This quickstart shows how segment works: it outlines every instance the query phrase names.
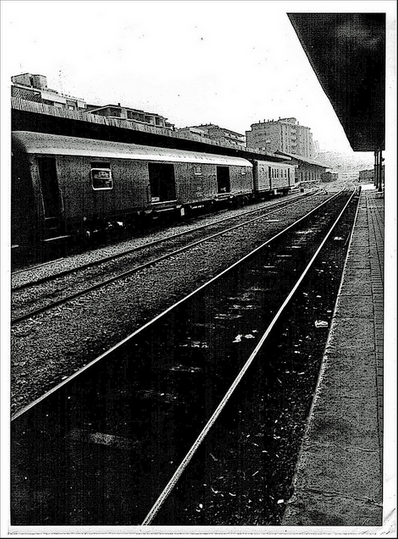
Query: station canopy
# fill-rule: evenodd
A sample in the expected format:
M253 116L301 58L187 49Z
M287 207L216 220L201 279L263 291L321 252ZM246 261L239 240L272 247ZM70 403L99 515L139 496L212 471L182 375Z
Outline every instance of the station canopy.
M279 150L275 153L278 155L284 156L290 159L291 160L295 160L303 163L309 165L320 167L325 169L330 167L324 164L309 158L304 157L298 154L292 154L287 152L283 152Z
M353 151L371 151L384 150L385 138L385 71L386 17L384 13L289 13L288 16L322 87L329 99L342 125Z

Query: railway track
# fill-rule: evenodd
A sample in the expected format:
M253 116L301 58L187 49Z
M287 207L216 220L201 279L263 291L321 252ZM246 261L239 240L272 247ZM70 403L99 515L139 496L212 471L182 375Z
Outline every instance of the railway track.
M166 239L177 238L188 234L193 230L203 230L215 224L221 224L233 220L238 220L244 216L263 212L265 210L272 210L286 206L295 201L315 195L318 191L314 190L302 195L290 195L282 200L271 201L265 205L261 203L256 205L253 209L244 208L243 210L235 210L231 216L229 210L222 210L216 213L209 215L196 217L195 219L189 219L182 224L185 229L178 233L180 226L176 226L172 229L172 233L155 240L151 240L151 236L144 236L144 243L137 245L134 243L132 247L123 248L114 252L115 246L108 246L112 253L106 254L109 248L98 249L87 253L89 261L86 261L84 254L81 254L81 260L77 257L77 263L73 263L73 257L64 257L19 269L12 271L13 282L11 287L14 292L35 284L39 284L72 273L77 270L82 270L103 263L109 262L144 248L157 245ZM215 217L210 223L206 222L204 225L197 224L204 220L208 221L209 217ZM62 269L56 270L56 264L60 263ZM51 273L47 273L45 269L51 266ZM224 212L229 215L223 216Z
M259 247L183 300L154 319L70 378L13 416L11 428L12 444L12 525L121 525L237 523L231 514L227 518L220 507L246 506L249 520L259 511L280 512L285 499L272 496L274 507L247 491L242 473L230 473L230 486L218 487L232 464L244 467L243 444L252 436L250 432L231 458L224 457L242 435L242 426L250 413L267 424L250 448L257 455L247 465L247 477L262 478L264 485L277 467L279 440L287 434L274 426L283 423L276 402L278 398L285 406L289 396L281 391L284 378L293 377L293 392L307 376L307 363L313 366L312 380L316 381L317 367L302 350L295 355L293 340L287 337L288 358L283 364L279 338L300 324L283 317L300 294L302 315L307 308L304 300L313 290L327 267L319 255L327 248L331 249L331 273L321 287L329 286L336 279L336 294L339 280L335 275L338 258L343 263L356 203L354 194L341 193L308 217ZM333 307L317 313L320 332ZM285 472L279 469L275 485L287 482ZM309 403L302 406L302 424ZM316 306L324 292L312 298ZM221 460L227 467L227 472L221 472ZM277 371L281 362L284 366L283 375ZM351 220L341 222L348 212ZM313 396L310 387L306 400Z
M280 213L283 209L296 207L292 216L298 215L306 208L314 206L313 197L305 198L299 197L288 202L283 201L270 207L255 209L238 216L231 216L178 233L140 245L116 254L87 262L82 265L65 269L59 273L53 273L34 280L24 282L12 288L12 312L11 321L13 325L71 301L114 282L125 278L150 266L223 235L235 231L243 227L249 227L260 221L265 222Z

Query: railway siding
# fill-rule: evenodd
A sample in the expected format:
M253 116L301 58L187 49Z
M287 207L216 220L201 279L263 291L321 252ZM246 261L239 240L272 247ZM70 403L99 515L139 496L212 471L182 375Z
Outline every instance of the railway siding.
M100 287L129 274L144 269L144 266L156 264L163 259L183 251L205 241L217 240L217 236L235 232L236 228L244 227L248 234L252 233L252 229L256 230L257 220L263 221L267 230L268 223L278 222L280 217L285 220L288 211L294 215L301 211L302 199L294 203L298 206L295 208L286 201L271 207L267 205L240 215L232 216L189 229L179 233L171 230L169 236L135 246L133 240L130 247L111 256L105 256L87 263L82 262L81 266L75 266L72 259L70 270L66 269L62 272L40 278L13 288L12 301L12 322L17 321L22 317L27 318L35 311L35 303L39 310L51 305L55 306L67 300L69 296L81 295L93 287ZM311 201L307 201L304 207L312 205ZM69 266L69 261L65 259L64 264ZM269 220L269 216L279 218ZM291 207L283 209L285 205Z

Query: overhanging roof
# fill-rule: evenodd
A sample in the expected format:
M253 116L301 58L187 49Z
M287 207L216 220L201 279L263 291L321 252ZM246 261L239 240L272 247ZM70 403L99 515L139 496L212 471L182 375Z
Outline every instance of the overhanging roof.
M304 157L300 155L283 152L279 150L277 150L276 154L283 156L285 156L295 160L303 162L303 163L324 168L330 168L330 167L322 163L320 163L314 160Z
M289 13L288 16L322 87L329 99L343 127L353 151L373 151L384 148L385 140L385 66L386 18L385 13Z
M256 159L282 163L286 158L250 148L241 148L237 145L227 145L210 139L205 142L198 137L184 137L177 132L147 124L112 118L80 111L63 109L19 98L11 97L11 131L29 131L33 133L44 133L58 135L136 144L173 149L177 149L235 157L239 157L250 160Z

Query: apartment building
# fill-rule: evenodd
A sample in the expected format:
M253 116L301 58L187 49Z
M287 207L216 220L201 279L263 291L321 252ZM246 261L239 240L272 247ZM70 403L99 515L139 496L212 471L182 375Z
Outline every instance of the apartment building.
M28 101L32 101L64 109L81 111L101 116L146 124L171 130L174 130L174 124L169 123L166 118L158 114L122 106L120 103L116 105L92 105L88 104L82 99L62 93L48 87L46 76L28 73L23 73L12 77L11 96Z
M33 101L60 108L64 108L70 110L86 110L86 103L83 99L61 93L48 87L46 76L28 73L24 73L11 77L12 84L11 89L11 96L23 99L29 101Z
M245 136L241 134L214 124L204 124L197 126L189 126L184 128L178 129L178 133L182 134L188 137L191 135L195 135L196 137L200 137L205 140L208 139L217 141L226 144L239 147L240 148L245 148Z
M168 122L166 118L158 114L123 106L119 102L117 105L109 104L102 106L87 104L87 112L92 114L134 122L138 122L152 125L158 127L174 130L175 125Z
M247 147L270 153L274 153L280 151L299 155L310 159L315 156L315 152L313 138L310 128L305 126L300 125L296 118L280 118L277 120L265 120L251 125L251 129L246 132L246 143Z

